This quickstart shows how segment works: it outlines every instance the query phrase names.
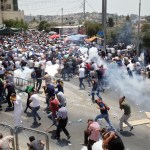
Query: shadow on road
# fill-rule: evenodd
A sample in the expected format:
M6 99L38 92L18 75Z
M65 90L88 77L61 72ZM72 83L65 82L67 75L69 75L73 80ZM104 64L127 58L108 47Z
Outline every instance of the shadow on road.
M33 128L37 128L42 124L40 123L39 123L35 125L32 125L29 127Z
M124 131L120 133L120 134L125 137L136 136L134 134L128 131Z

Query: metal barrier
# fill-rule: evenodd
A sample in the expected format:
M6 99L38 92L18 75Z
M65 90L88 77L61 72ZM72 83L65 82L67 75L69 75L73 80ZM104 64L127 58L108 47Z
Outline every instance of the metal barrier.
M33 81L35 80L31 81L18 77L14 77L14 80L15 88L20 91L25 91L25 90L27 86L31 86L31 85L35 87L35 81Z
M11 126L1 123L0 122L0 126L9 128L10 132L11 135L14 136L14 130ZM12 142L13 150L15 150L15 137Z
M44 135L46 140L46 150L49 150L49 139L48 135L44 132L43 132L36 130L35 130L28 128L18 126L17 128L16 126L15 132L16 146L16 150L20 150L19 147L18 134L19 130L22 130L32 132L37 133L41 135Z

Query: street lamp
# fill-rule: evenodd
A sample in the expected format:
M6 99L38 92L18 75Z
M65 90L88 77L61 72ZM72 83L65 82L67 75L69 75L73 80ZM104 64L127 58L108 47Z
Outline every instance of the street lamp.
M106 18L107 14L107 0L102 0L102 23L103 27L104 39L103 48L106 53L106 26L107 18L106 20L107 16Z
M138 26L138 33L137 46L137 56L141 55L140 54L140 30L141 18L141 14L140 16L141 10L141 0L139 0L139 13Z

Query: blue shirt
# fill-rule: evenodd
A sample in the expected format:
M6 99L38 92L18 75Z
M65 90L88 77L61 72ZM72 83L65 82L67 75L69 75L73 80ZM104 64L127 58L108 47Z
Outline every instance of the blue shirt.
M99 104L100 109L101 108L105 107L105 110L100 110L101 112L101 114L108 114L107 108L105 106L101 101Z

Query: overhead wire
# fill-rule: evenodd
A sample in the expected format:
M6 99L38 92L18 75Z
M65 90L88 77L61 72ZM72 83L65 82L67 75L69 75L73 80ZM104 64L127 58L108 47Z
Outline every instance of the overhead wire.
M87 3L89 7L93 9L91 10L95 10L93 11L97 12L90 3L86 0L84 1L86 1L86 5Z

